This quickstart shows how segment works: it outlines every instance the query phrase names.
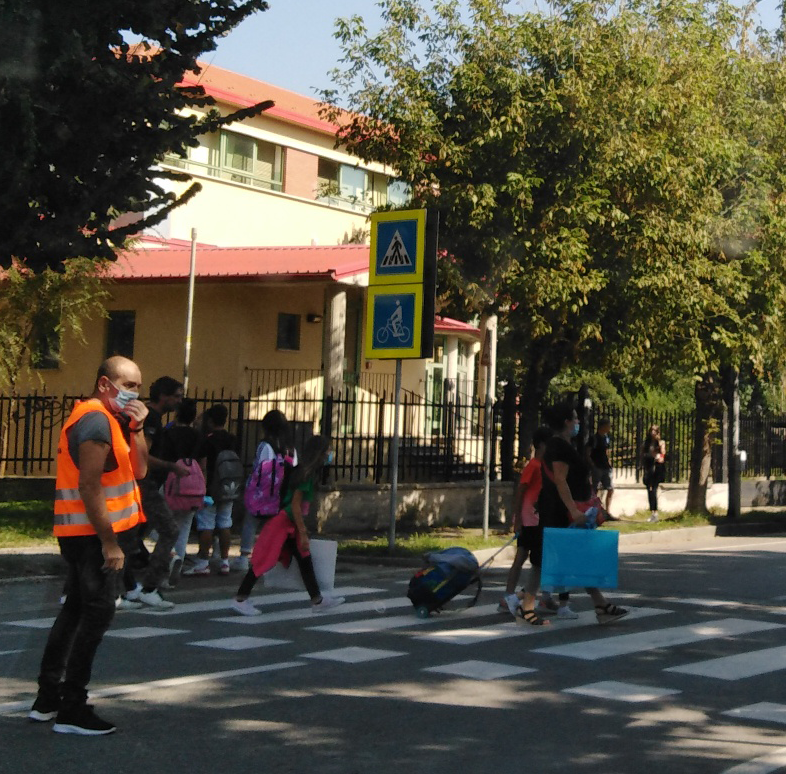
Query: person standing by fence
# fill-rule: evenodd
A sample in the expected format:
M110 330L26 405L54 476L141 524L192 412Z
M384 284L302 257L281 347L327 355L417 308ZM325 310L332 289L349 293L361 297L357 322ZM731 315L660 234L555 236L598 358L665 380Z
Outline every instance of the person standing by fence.
M612 466L608 456L611 443L611 422L609 418L603 416L598 423L596 432L591 440L590 457L592 465L592 480L593 488L598 495L601 490L605 490L605 503L606 519L616 520L610 513L611 504L614 492Z
M142 432L147 409L138 399L142 378L137 364L123 357L111 357L99 367L93 393L88 400L78 402L63 427L58 445L54 531L68 569L66 599L51 629L41 662L38 694L28 718L44 723L55 718L54 732L83 735L103 735L115 732L115 726L97 716L87 701L87 686L91 677L94 656L115 615L118 578L125 561L121 538L144 519L137 480L145 477L149 452Z
M649 429L647 436L642 446L640 457L643 470L643 480L647 490L650 513L649 522L658 522L658 486L665 481L665 466L666 444L661 438L660 429L657 424L652 424Z

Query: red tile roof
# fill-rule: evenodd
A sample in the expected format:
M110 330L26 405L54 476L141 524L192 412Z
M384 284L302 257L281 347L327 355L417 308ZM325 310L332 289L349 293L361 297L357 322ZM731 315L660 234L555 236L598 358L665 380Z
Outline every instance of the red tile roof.
M462 322L451 318L435 315L435 331L439 333L458 333L469 334L480 337L480 329L468 323Z
M265 111L264 115L317 130L334 136L339 126L320 117L319 112L320 103L314 98L298 94L264 82L203 62L199 62L202 71L198 74L188 72L181 83L185 85L201 85L207 94L219 101L238 107L247 107L266 100L274 100L275 106Z
M338 245L332 246L271 247L197 247L195 276L200 279L247 281L297 279L317 279L336 280L368 272L369 260L369 247L364 245ZM122 282L180 281L188 277L190 269L190 247L138 247L121 254L111 270L112 278Z

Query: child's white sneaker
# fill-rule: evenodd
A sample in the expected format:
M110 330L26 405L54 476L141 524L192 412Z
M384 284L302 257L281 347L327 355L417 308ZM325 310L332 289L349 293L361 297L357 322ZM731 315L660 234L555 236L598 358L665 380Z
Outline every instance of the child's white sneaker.
M260 612L248 599L240 601L235 598L232 602L232 609L244 616L256 616L260 615Z
M312 605L312 613L321 613L327 610L345 603L345 597L334 597L327 595L322 595L322 598L320 602Z
M557 618L563 620L571 620L578 619L579 617L578 613L571 609L569 605L559 606L557 613Z

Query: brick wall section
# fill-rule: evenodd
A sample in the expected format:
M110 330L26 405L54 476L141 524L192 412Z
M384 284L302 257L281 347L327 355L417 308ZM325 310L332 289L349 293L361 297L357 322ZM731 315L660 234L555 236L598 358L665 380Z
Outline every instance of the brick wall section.
M286 151L284 182L284 192L291 195L309 199L316 199L318 156L288 147Z

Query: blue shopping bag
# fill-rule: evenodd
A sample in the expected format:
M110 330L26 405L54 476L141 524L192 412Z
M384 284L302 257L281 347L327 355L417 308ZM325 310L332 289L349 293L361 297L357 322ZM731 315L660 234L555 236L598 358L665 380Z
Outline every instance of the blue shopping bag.
M541 579L541 586L590 587L612 589L618 586L618 531L558 528L544 528L543 553Z

